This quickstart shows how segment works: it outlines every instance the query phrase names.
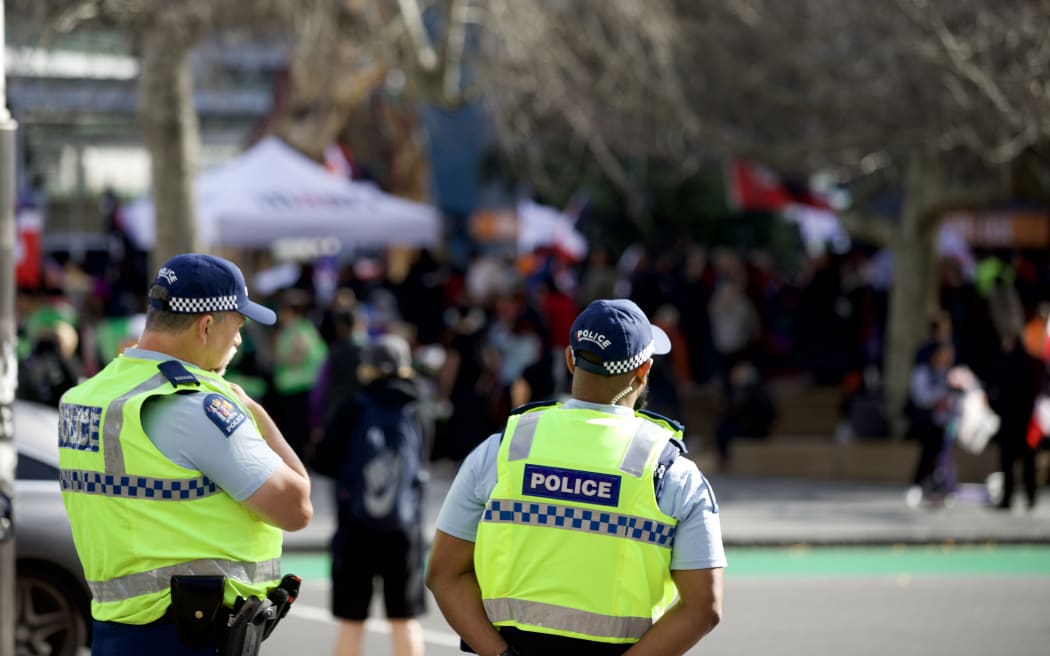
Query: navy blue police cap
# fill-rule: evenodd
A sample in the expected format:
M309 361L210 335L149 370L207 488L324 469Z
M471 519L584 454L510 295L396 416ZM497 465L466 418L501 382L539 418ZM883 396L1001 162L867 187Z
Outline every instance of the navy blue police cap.
M651 324L642 311L634 302L626 299L604 299L591 302L575 319L571 329L570 340L575 366L594 374L610 376L632 372L646 362L655 354L667 354L671 348L670 340L663 330ZM582 351L594 356L598 363L577 356Z
M249 300L247 287L242 273L234 263L219 257L197 253L175 255L161 267L152 284L167 288L168 300L149 299L152 307L174 313L193 314L234 311L262 324L273 325L276 321L276 315L272 310Z

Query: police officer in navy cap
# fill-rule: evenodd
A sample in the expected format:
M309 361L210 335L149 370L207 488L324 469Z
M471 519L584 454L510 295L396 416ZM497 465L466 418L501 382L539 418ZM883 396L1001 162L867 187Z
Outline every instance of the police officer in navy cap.
M685 453L682 424L641 409L654 356L669 352L670 341L631 300L617 299L593 301L574 321L564 359L573 379L571 400L528 404L512 412L503 431L488 438L465 459L442 506L431 552L427 583L446 619L462 638L464 650L487 656L510 654L535 655L683 654L719 623L722 609L722 569L726 563L721 537L718 504L707 480Z
M150 654L154 656L217 653L236 599L265 599L281 583L280 560L283 532L302 529L311 518L310 482L305 469L262 406L222 376L241 341L240 330L247 319L273 325L274 312L250 300L242 273L232 262L208 255L192 253L175 256L159 270L149 291L149 308L140 339L95 376L66 392L61 401L59 436L62 493L71 523L76 548L92 593L93 655Z

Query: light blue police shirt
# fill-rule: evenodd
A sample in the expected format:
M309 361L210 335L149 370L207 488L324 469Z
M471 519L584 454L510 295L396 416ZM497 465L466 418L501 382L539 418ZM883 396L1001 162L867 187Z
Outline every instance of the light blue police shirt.
M658 503L660 510L678 520L672 551L671 570L683 570L725 567L727 563L723 547L717 502L711 486L693 461L686 457L678 457L665 473L663 489ZM471 542L475 541L479 522L497 481L497 460L501 434L497 433L490 436L470 453L463 462L443 503L436 522L437 529L454 537ZM589 403L570 399L561 407L586 409L626 416L634 416L632 409L622 406Z
M144 404L142 411L142 424L147 435L162 454L175 463L183 467L199 470L237 501L243 501L255 493L277 468L282 459L260 437L252 421L243 421L229 436L205 414L204 399L211 391L183 393L154 397ZM176 359L163 353L130 347L124 352L125 356L162 362Z

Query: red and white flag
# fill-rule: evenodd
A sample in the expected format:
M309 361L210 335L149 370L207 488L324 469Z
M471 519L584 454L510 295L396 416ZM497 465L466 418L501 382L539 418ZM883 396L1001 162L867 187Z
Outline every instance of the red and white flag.
M19 288L32 289L38 287L41 281L41 235L43 220L39 211L34 209L25 209L18 212L17 217L17 237L14 251L15 263L16 283Z

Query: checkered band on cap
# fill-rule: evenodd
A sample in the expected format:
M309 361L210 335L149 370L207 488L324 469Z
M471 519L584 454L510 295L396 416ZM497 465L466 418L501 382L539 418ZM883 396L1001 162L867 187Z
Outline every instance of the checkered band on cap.
M176 313L191 313L195 314L213 312L238 311L237 299L235 295L213 297L201 298L172 298L168 300L168 311Z
M611 362L605 362L601 364L610 375L615 375L627 373L634 371L652 357L654 350L654 343L652 339L644 349L627 360Z

